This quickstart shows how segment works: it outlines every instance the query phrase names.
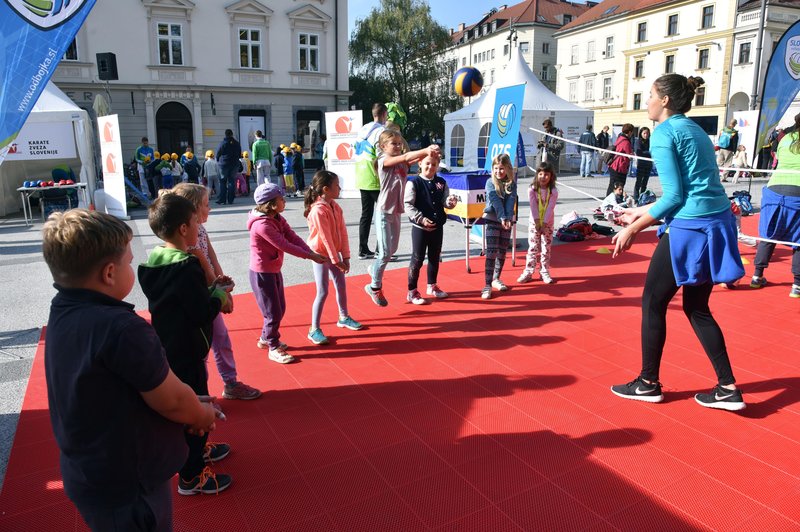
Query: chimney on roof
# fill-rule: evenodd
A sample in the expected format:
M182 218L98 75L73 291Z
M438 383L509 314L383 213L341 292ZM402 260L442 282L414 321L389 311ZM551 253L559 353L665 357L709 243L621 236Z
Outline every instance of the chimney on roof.
M505 4L501 5L500 5L498 9L500 11L505 10L508 6Z
M461 32L463 32L465 28L465 23L459 23L458 27L458 31Z

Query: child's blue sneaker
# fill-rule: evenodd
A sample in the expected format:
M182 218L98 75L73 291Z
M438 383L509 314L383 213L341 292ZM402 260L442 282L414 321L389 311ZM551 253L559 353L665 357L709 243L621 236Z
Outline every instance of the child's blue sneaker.
M347 328L351 330L359 330L363 328L363 325L350 317L349 315L345 317L340 317L337 322L337 327L342 328Z
M307 337L313 344L318 345L327 344L329 340L323 333L321 329L317 328L316 330L310 331Z

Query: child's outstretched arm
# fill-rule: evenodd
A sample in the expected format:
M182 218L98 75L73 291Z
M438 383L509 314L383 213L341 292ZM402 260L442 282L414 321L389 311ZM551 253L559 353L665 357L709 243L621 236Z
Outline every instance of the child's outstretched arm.
M397 156L386 156L382 165L386 168L395 166L399 164L405 164L409 165L429 156L439 156L440 150L437 145L432 145L428 147L420 150L408 152Z

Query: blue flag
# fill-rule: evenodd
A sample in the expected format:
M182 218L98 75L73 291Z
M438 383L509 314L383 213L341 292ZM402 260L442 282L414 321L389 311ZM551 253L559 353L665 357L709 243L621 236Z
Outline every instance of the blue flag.
M759 113L756 152L763 146L770 131L778 124L800 89L800 20L788 28L776 45L769 63L762 92L762 100Z
M492 161L498 154L507 153L513 160L516 153L522 116L525 84L512 86L501 88L496 90L493 124L487 149L487 155L484 169L491 173Z
M0 71L2 75L2 89L0 93L0 148L5 147L15 138L54 71L94 4L97 0L0 0Z

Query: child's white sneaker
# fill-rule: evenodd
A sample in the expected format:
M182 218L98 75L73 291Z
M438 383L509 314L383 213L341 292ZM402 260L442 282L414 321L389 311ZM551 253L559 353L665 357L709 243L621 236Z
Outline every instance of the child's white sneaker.
M517 282L522 284L531 282L533 281L533 277L531 273L526 271L521 274L517 280Z
M499 291L505 291L509 290L508 286L503 283L500 279L494 279L491 284L492 287Z
M540 274L542 281L546 284L552 284L556 282L551 278L551 277L548 272L542 271L541 270Z
M439 299L447 298L449 294L438 287L438 284L428 284L426 292L427 294Z
M418 290L415 289L408 292L407 297L407 301L415 305L422 305L426 304L426 300L422 297Z
M295 358L283 349L279 348L277 349L270 349L268 353L268 358L273 361L282 364L288 364L295 361Z

